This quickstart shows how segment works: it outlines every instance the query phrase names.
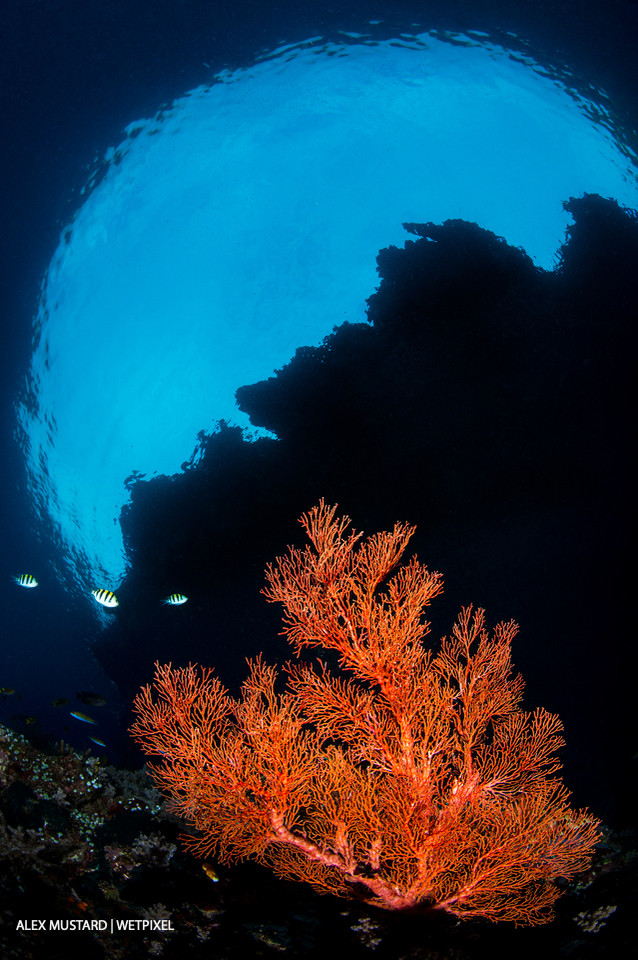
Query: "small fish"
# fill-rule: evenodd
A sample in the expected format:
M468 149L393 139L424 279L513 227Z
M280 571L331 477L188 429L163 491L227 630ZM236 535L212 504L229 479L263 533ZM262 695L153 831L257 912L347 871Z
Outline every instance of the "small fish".
M107 701L105 698L98 694L87 691L81 691L76 693L76 696L83 704L96 707L100 707L106 705Z
M6 696L13 695L16 693L15 689L13 688L4 687L0 687L0 695Z
M95 725L96 721L88 715L81 712L75 711L71 711L70 716L83 722Z
M13 578L16 583L22 587L29 588L34 588L38 586L38 581L33 575L25 573L14 577Z
M25 717L25 721L24 721L26 725L30 725L36 723L38 719L34 716L27 716L29 717Z
M188 599L184 594L174 593L162 601L164 604L171 605L182 605L186 603Z
M205 874L214 882L219 882L219 877L212 863L207 862L202 865L202 869Z
M65 705L69 703L69 699L65 697L61 697L51 701L51 705L54 707L57 707Z
M98 746L104 748L106 748L106 743L102 740L100 738L94 737L89 737L88 739Z
M111 591L104 589L91 590L93 596L98 603L106 607L113 608L118 606L119 604L115 594Z

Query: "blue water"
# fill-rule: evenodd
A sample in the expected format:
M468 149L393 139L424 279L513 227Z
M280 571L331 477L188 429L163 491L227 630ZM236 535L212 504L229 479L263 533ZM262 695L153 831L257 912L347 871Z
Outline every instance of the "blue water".
M83 203L62 234L45 277L34 323L36 334L27 380L28 400L17 407L18 435L28 469L28 494L57 546L56 575L65 587L84 597L96 585L117 589L127 565L118 519L127 497L126 477L176 473L193 454L199 431L211 431L218 420L249 426L233 400L236 387L268 377L292 356L297 346L318 343L338 322L365 322L365 301L376 289L375 255L383 246L404 244L403 221L472 220L527 251L536 264L550 270L568 222L561 201L585 191L610 196L629 206L638 204L635 158L614 126L611 107L602 90L576 96L569 70L552 69L518 53L516 43L504 48L485 35L403 35L384 42L351 32L338 44L316 36L266 52L251 67L216 74L150 119L132 118L123 140L109 151L83 189Z

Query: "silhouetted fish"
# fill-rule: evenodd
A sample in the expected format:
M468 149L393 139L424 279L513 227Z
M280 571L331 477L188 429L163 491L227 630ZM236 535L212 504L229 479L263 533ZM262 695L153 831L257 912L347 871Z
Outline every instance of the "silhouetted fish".
M106 706L107 700L99 694L88 691L81 691L76 693L76 696L83 704L96 707Z

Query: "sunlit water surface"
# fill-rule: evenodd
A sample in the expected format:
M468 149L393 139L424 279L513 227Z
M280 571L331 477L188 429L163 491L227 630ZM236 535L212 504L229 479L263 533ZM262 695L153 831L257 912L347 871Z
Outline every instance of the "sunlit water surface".
M365 301L378 284L374 260L380 248L405 242L402 221L472 220L525 249L538 265L551 269L568 221L560 205L570 196L594 191L633 207L638 204L634 159L618 140L602 93L590 101L568 89L568 81L480 36L440 39L426 34L387 43L347 36L342 46L317 40L275 51L248 69L219 75L152 118L133 121L85 190L85 201L63 234L43 283L27 389L18 409L19 434L27 459L31 497L59 547L59 573L69 588L85 591L96 585L116 588L126 568L118 515L129 494L123 481L136 471L147 476L176 473L194 452L198 432L222 418L245 427L247 420L234 403L235 388L267 377L304 344L317 344L337 323L365 320Z

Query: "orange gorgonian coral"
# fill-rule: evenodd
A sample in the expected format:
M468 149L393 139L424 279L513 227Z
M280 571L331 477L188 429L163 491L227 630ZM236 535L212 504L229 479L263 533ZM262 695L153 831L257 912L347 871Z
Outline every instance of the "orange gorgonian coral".
M529 713L521 710L523 679L513 675L509 649L518 626L502 622L489 634L482 610L465 609L435 655L422 644L428 628L423 611L442 589L442 579L414 559L396 568L414 528L403 523L365 540L322 501L300 520L311 542L304 550L294 548L267 568L266 598L284 605L284 630L297 654L312 647L333 652L334 669L321 660L287 664L281 691L276 669L257 658L237 700L229 695L210 669L157 666L155 689L145 687L133 703L138 718L131 731L144 750L160 758L150 766L155 782L170 795L172 809L197 827L201 837L185 839L195 853L228 861L249 857L268 864L281 876L310 882L320 892L359 897L381 907L443 910L455 915L530 924L547 921L559 892L556 881L586 869L598 834L598 822L587 811L570 809L555 753L562 744L560 719L542 709Z

